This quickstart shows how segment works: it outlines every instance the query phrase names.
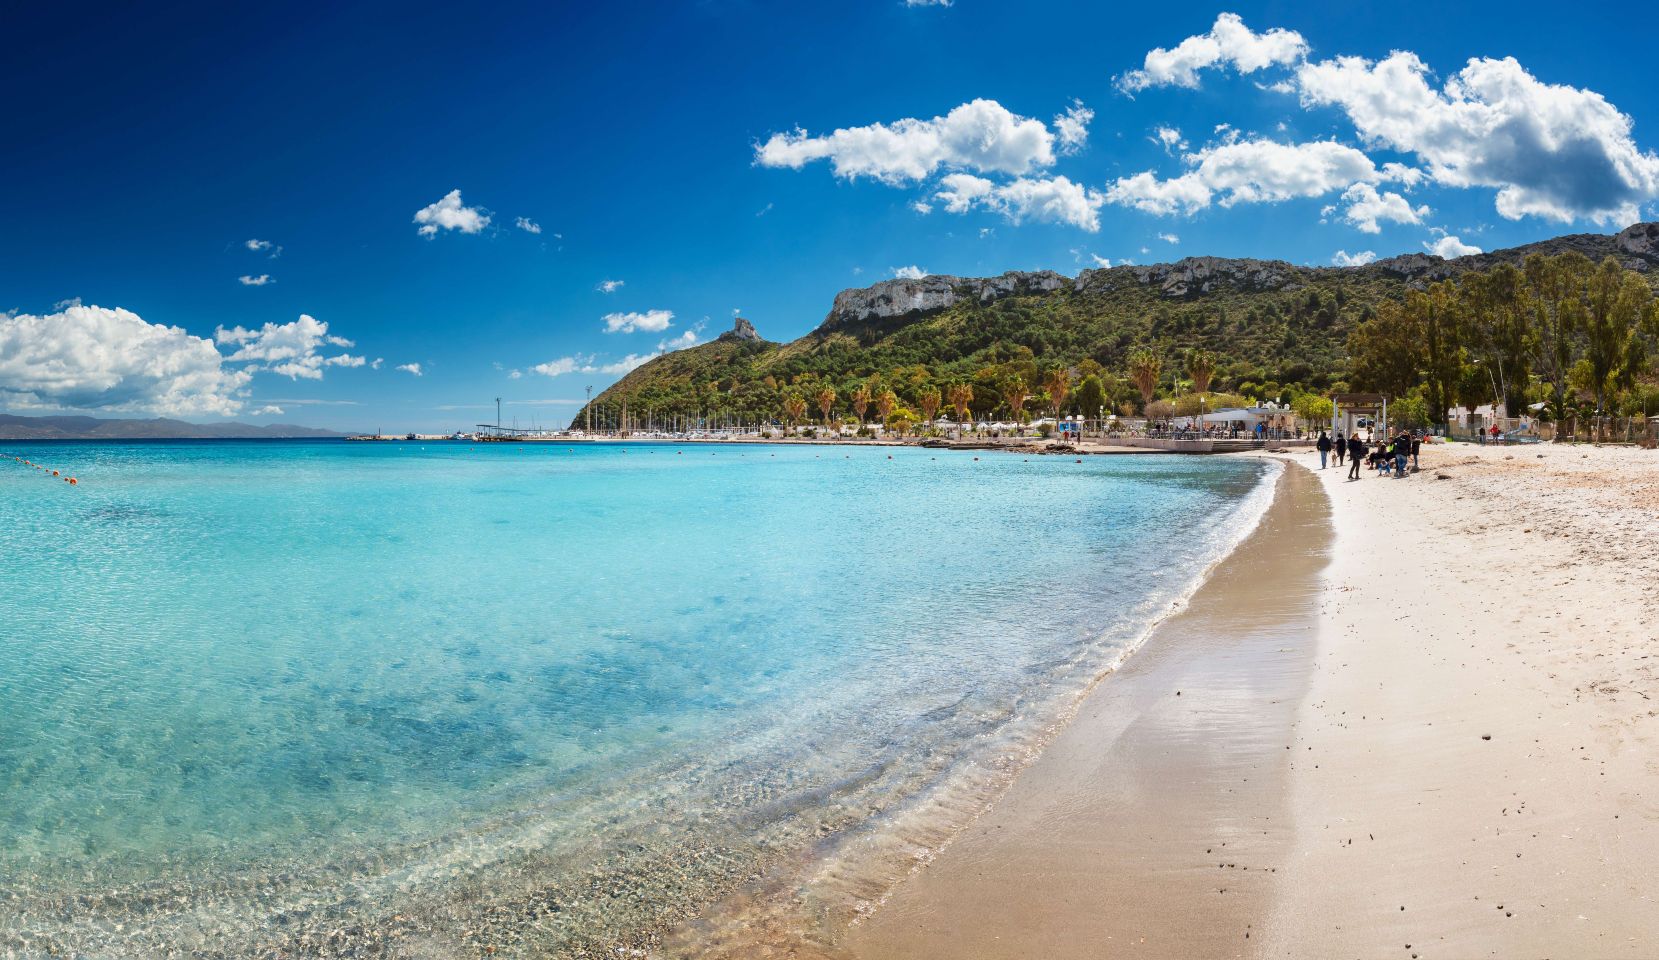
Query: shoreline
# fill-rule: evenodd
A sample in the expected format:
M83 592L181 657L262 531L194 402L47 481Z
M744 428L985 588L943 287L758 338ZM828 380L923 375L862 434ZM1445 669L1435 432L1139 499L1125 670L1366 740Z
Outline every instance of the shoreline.
M1181 622L1219 592L1224 575L1248 576L1251 541L1112 680L1095 690L1074 721L948 849L896 889L880 911L847 930L830 956L847 959L1145 956L1185 957L1655 955L1659 923L1659 625L1651 586L1659 580L1659 455L1629 447L1433 445L1409 480L1352 482L1305 451L1277 455L1325 501L1328 563L1299 575L1312 588L1296 595L1295 641L1257 658L1262 622L1179 637ZM1226 705L1204 710L1200 695Z
M1313 600L1329 537L1325 501L1308 472L1290 465L1277 476L1274 497L1255 529L1218 562L1179 610L1156 625L1135 653L1084 697L1070 721L982 816L967 826L935 860L897 885L879 911L847 930L832 955L860 960L934 956L959 958L1092 957L1121 946L1151 956L1229 955L1268 917L1269 896L1290 839L1285 818L1284 741L1312 668ZM1282 565L1271 591L1262 591L1256 573L1273 561ZM1299 537L1311 541L1305 549L1292 549Z
M833 960L847 956L841 943L846 933L880 913L892 894L925 871L983 817L996 811L1009 789L1061 739L1102 687L1142 657L1169 622L1182 618L1220 569L1254 538L1283 499L1281 483L1296 469L1268 457L1263 460L1264 474L1239 505L1249 518L1179 589L1143 608L1141 624L1106 661L1084 668L1073 681L1019 710L1032 712L998 734L1004 741L965 756L932 784L844 835L830 838L827 846L780 874L771 875L713 904L664 939L662 955L718 958L772 955Z

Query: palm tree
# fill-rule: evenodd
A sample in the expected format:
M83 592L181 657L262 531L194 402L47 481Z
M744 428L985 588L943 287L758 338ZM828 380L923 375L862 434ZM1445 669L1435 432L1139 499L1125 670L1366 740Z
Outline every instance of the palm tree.
M821 412L826 428L830 425L831 413L837 398L836 391L831 387L825 386L818 393L816 397L818 407Z
M880 422L885 425L890 414L897 405L898 398L891 389L881 391L875 400Z
M1056 367L1045 376L1044 387L1048 394L1050 409L1058 421L1061 410L1070 388L1070 372L1064 367Z
M970 407L974 394L972 386L965 383L956 383L949 388L949 401L955 411L957 418L959 437L963 425L968 422L970 414Z
M922 415L923 421L931 425L941 405L942 398L938 387L928 386L921 391L918 397L918 402Z
M1194 391L1199 394L1207 393L1215 372L1216 362L1214 354L1202 349L1195 349L1188 352L1186 359L1186 371L1193 384Z
M1011 417L1015 422L1019 421L1025 403L1029 396L1029 391L1023 377L1016 375L1005 382L1002 387L1002 396L1011 413Z
M793 428L805 415L807 408L806 400L801 396L792 394L784 400L784 409L790 427Z
M1155 394L1162 369L1161 360L1151 350L1141 349L1130 355L1127 362L1129 379L1138 387L1143 399L1143 405L1150 404Z
M859 420L861 427L865 422L865 415L872 399L870 390L866 385L861 385L851 394L851 404Z

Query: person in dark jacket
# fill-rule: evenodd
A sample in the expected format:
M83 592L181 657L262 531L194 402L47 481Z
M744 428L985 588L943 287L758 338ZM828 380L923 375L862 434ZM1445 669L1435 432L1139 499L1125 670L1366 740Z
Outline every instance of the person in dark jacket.
M1339 429L1334 436L1333 449L1336 464L1339 468L1343 465L1347 448L1347 443L1343 434Z
M1412 453L1413 441L1411 433L1403 430L1394 440L1395 473L1396 479L1404 477L1408 474L1408 462Z
M1349 479L1360 479L1360 472L1366 448L1365 443L1356 432L1348 438L1348 457L1350 465Z
M1420 451L1422 443L1427 435L1426 431L1413 436L1411 444L1412 468L1413 472L1420 470Z
M1316 442L1316 446L1319 452L1321 464L1321 469L1325 469L1328 464L1328 459L1332 446L1332 439L1321 429Z

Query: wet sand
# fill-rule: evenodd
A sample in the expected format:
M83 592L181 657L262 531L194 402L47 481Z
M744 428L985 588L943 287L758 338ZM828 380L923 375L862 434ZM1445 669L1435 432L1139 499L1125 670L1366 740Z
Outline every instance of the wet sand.
M1164 622L1126 665L1089 695L1074 719L995 804L930 863L900 884L874 914L847 931L838 947L852 958L1052 958L1233 956L1251 954L1272 911L1294 843L1287 789L1293 730L1313 666L1320 586L1331 534L1328 502L1311 473L1293 466L1280 477L1277 495L1258 528L1176 614Z

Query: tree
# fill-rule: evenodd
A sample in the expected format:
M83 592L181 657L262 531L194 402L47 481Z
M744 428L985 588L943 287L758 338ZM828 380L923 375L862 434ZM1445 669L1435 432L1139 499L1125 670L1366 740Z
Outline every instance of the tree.
M804 397L797 394L790 394L784 401L784 410L788 421L788 425L792 428L803 419L807 409L807 403Z
M1103 416L1102 411L1107 403L1106 393L1098 376L1090 375L1084 378L1075 394L1076 404L1084 418L1099 418Z
M883 389L875 399L879 421L885 424L889 416L897 405L898 399L895 393L889 389Z
M1131 354L1128 359L1127 374L1140 392L1144 406L1150 404L1155 395L1157 386L1162 370L1161 360L1149 350L1141 349Z
M1029 396L1029 391L1023 377L1016 375L1004 382L1001 390L1002 398L1010 411L1011 419L1018 423L1021 419L1024 405Z
M1044 387L1047 392L1051 411L1057 420L1060 416L1062 407L1070 388L1070 373L1065 367L1056 367L1048 372L1044 381Z
M826 427L830 426L831 414L837 398L836 392L832 387L824 386L817 394L816 399Z
M1584 289L1593 267L1589 259L1574 251L1557 257L1547 258L1538 254L1529 256L1524 265L1533 324L1539 338L1538 361L1541 373L1550 385L1550 409L1557 424L1567 418L1568 381L1575 359L1584 318ZM1556 440L1564 439L1564 433L1558 430Z
M1610 255L1596 269L1590 280L1584 329L1586 350L1584 359L1588 361L1597 417L1606 415L1608 391L1630 385L1646 357L1638 333L1652 295L1651 288L1637 275L1625 269Z
M1216 367L1216 357L1207 350L1196 349L1188 351L1186 358L1186 371L1193 384L1193 390L1200 394L1208 392Z
M956 383L949 388L948 399L955 412L959 426L968 423L971 411L970 406L974 398L974 391L971 385L964 383Z
M1459 309L1456 287L1449 281L1442 281L1421 292L1408 293L1405 310L1411 317L1412 326L1420 332L1422 340L1422 360L1427 390L1426 403L1433 424L1444 422L1463 366L1463 311Z
M851 394L851 403L854 411L861 425L865 423L865 415L872 398L870 388L865 385L861 385Z
M1377 305L1371 318L1358 324L1350 334L1348 340L1354 383L1363 389L1375 390L1394 398L1403 397L1408 390L1419 383L1419 372L1423 358L1421 328L1414 315L1402 305L1389 300Z
M1331 400L1317 394L1303 393L1293 398L1291 405L1293 411L1299 419L1320 427L1329 424L1334 413L1334 406Z
M1489 365L1497 385L1498 398L1512 415L1525 407L1525 391L1529 381L1535 341L1524 293L1524 275L1511 264L1501 264L1486 274L1471 274L1464 277L1460 291L1471 322L1471 339L1479 346L1482 357Z
M929 385L920 391L917 402L921 410L922 420L930 425L935 419L942 402L941 394L937 387Z

